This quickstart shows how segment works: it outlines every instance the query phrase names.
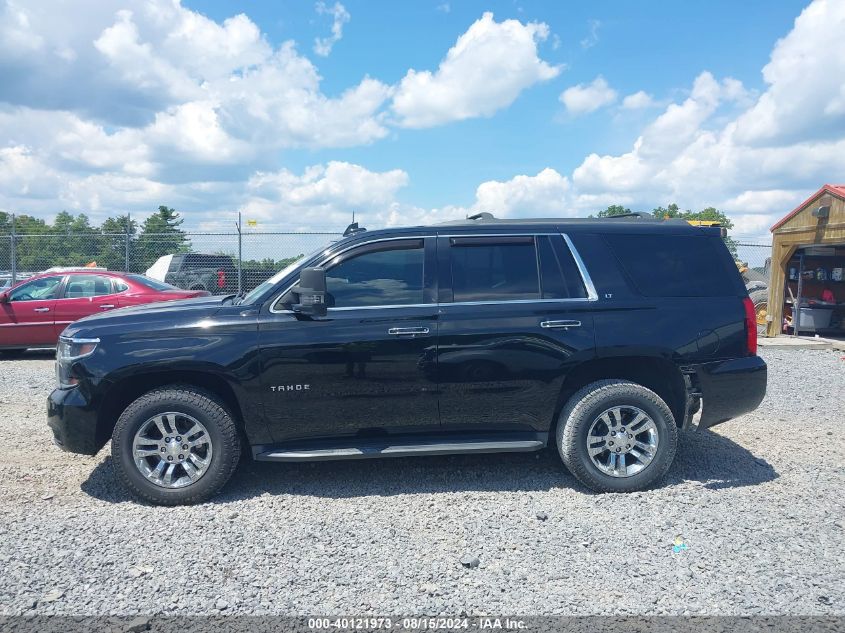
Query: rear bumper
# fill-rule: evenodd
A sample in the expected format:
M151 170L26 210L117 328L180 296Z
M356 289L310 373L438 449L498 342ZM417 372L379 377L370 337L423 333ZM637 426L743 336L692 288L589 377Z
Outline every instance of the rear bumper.
M96 412L91 407L78 388L72 389L55 389L48 398L47 403L48 425L53 432L55 444L64 450L71 452L92 455L97 453L104 443L97 439L97 419Z
M700 429L708 428L749 412L757 408L765 396L767 380L767 365L758 355L748 357L704 364L696 367L696 374L702 398L702 412L698 427Z

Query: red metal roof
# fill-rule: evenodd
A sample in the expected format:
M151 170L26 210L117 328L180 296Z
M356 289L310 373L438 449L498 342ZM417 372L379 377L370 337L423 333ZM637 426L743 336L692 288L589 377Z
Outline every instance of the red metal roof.
M819 190L814 193L783 218L771 227L770 231L773 232L784 224L796 215L813 200L821 196L822 194L827 193L834 195L845 200L845 184L824 184Z

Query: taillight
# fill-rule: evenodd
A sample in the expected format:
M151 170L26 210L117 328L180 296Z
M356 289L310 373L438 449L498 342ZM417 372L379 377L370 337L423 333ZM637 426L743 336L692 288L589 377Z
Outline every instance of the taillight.
M756 312L752 300L746 296L743 300L743 304L745 312L746 344L748 355L756 355L757 351L757 331Z
M226 275L224 270L218 270L217 277L217 286L221 289L225 287L226 283Z

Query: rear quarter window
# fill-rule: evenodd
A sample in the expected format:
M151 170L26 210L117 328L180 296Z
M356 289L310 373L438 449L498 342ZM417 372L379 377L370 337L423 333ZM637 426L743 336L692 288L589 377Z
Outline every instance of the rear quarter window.
M719 238L707 236L673 235L612 234L605 235L605 239L624 272L636 289L644 296L659 297L730 296L737 294L736 272L729 269L730 256Z

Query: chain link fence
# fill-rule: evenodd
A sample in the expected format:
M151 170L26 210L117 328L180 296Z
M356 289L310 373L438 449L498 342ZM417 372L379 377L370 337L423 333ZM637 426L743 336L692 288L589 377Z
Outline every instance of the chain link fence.
M743 272L743 276L747 283L752 282L763 283L768 287L770 278L771 256L771 244L751 243L736 242L735 244L735 256L738 263L742 264L741 270L744 268L748 269Z
M293 261L316 250L341 237L341 233L325 232L276 232L244 230L240 232L178 232L163 234L92 233L76 234L0 234L0 288L36 273L55 267L99 266L110 270L144 274L155 265L152 276L179 287L189 289L204 289L216 294L250 290ZM734 256L745 270L743 274L747 282L769 283L771 244L732 242Z
M341 233L269 232L245 231L228 233L193 232L157 234L92 233L78 234L0 234L0 288L54 267L101 267L109 270L146 274L181 288L190 289L203 289L215 294L226 294L240 290L249 291L290 263L340 238Z

